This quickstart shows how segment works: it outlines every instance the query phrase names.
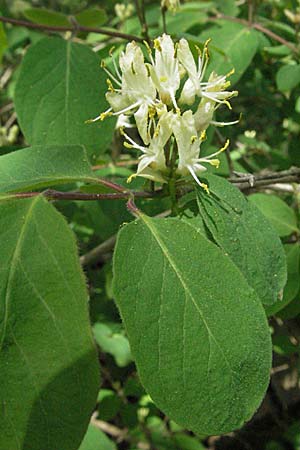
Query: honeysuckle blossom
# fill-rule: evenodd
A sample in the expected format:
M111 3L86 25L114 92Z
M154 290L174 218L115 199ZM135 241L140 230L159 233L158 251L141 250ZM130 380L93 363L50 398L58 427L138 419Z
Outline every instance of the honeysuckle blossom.
M163 172L167 169L166 164L164 149L172 133L172 128L171 126L173 114L172 112L167 112L161 116L150 139L149 146L143 146L136 143L133 139L123 132L123 134L127 140L125 146L129 148L134 148L141 151L143 153L139 158L139 162L136 174L132 176L141 176L156 181L164 181L160 172ZM132 177L128 180L131 181Z
M173 105L177 110L176 93L180 85L180 77L179 62L175 55L175 49L173 41L169 35L163 34L164 35L154 40L155 54L155 61L150 53L151 64L149 67L152 79L159 94L161 101L167 105L173 104Z
M202 94L202 98L194 115L197 132L200 133L205 130L211 124L217 126L223 126L236 124L239 120L228 122L218 122L213 120L215 110L218 109L221 104L225 103L231 110L231 106L228 100L239 93L236 91L225 91L230 84L230 82L226 80L226 76L219 76L214 72L212 72L207 83L203 83L205 89Z
M105 65L102 66L107 72L111 79L120 88L114 88L112 82L108 80L109 90L106 95L106 98L111 107L92 121L102 120L108 115L133 114L135 119L138 130L145 143L149 143L149 135L147 127L148 119L149 107L155 107L156 102L156 89L145 64L143 54L140 48L135 42L131 42L126 46L126 50L120 56L119 61L120 71L113 59L116 74L114 75L106 69Z
M205 187L198 177L206 169L205 165L209 164L218 167L220 161L215 157L227 148L228 143L219 151L205 157L200 157L200 146L205 137L205 132L209 125L224 126L239 122L217 122L214 118L215 111L224 104L231 109L229 101L237 92L228 90L230 83L227 78L231 73L221 76L212 71L208 78L206 74L209 60L208 41L204 44L203 51L196 47L199 56L196 63L186 39L181 39L176 46L170 36L165 34L154 40L154 52L146 42L148 54L147 62L141 49L136 42L129 43L119 57L119 66L112 57L114 73L110 72L103 63L103 68L109 74L107 98L110 108L91 121L102 120L111 114L123 118L134 118L142 143L138 143L122 131L127 140L124 145L140 152L137 172L132 176L140 176L161 182L168 182L169 178L191 175L200 186ZM172 158L166 158L166 151L171 151Z
M179 9L180 5L180 0L161 0L161 7L166 9L174 13Z
M189 172L195 180L202 188L206 186L198 180L197 174L205 171L208 169L202 164L204 163L219 167L220 161L214 157L216 156L227 148L229 143L228 141L222 149L206 157L200 158L200 149L201 143L205 138L205 133L202 133L199 137L198 135L193 114L191 110L187 110L182 116L177 115L177 116L173 118L172 127L176 139L178 150L179 159L177 173L186 176Z

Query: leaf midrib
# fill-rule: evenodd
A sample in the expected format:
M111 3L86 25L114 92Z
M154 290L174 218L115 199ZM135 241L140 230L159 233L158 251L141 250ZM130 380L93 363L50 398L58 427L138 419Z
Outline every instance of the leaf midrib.
M209 339L213 340L219 349L230 372L231 378L233 379L232 375L234 371L233 371L227 358L222 348L215 337L210 328L203 314L186 283L181 273L177 267L165 244L160 238L156 228L148 219L148 217L143 214L140 214L140 217L149 229L162 251L168 261L170 265L174 271L184 290L188 295L200 316L200 317L204 324L208 334Z
M0 352L1 352L5 338L8 320L8 312L11 290L17 264L18 259L22 246L26 232L28 224L32 216L33 211L36 203L40 200L40 196L38 196L33 200L32 200L27 212L23 225L20 231L19 237L16 244L15 249L11 258L9 268L6 286L6 291L4 303L4 310L3 331L0 342Z

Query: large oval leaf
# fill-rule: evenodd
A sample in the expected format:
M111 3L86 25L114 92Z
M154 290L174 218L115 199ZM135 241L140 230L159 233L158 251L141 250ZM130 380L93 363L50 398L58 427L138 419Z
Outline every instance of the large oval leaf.
M0 192L9 192L31 190L70 183L77 181L83 181L96 182L97 179L92 170L84 147L77 145L39 145L19 150L0 157Z
M5 201L0 203L0 240L1 244L0 261L0 401L1 409L0 432L0 448L4 450L77 450L86 430L91 412L97 397L99 379L97 358L89 324L85 281L79 264L73 235L62 216L42 198L25 200Z
M197 198L200 215L199 220L203 220L214 242L227 253L243 274L249 283L256 291L264 304L269 305L275 302L282 297L282 291L286 283L287 275L286 260L283 247L277 234L270 223L258 209L236 188L226 180L214 175L206 176L211 194L209 196L202 188L197 188Z
M191 226L177 219L154 219L141 215L141 219L127 225L120 231L114 257L114 292L128 335L132 350L142 382L153 399L162 410L179 424L199 434L221 434L239 427L252 416L262 399L268 383L271 358L270 333L261 303L240 272L226 255Z
M30 48L23 59L15 93L15 104L19 123L28 143L32 144L80 144L97 147L98 151L105 150L107 145L111 141L114 125L114 121L109 120L88 125L84 122L91 118L98 116L101 111L107 108L105 100L106 84L104 71L100 69L98 59L95 53L86 46L57 38L45 38Z

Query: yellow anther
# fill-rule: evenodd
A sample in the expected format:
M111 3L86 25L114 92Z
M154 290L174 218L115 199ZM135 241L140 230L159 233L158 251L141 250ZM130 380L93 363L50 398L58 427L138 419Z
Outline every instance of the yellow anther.
M205 138L207 137L206 134L206 130L203 130L200 135L200 141L202 142L207 139Z
M108 86L108 90L111 92L115 92L115 90L110 79L107 79L106 82Z
M128 142L125 141L123 145L125 145L123 146L129 149L131 149L135 147L133 145L128 143Z
M220 153L224 151L229 147L230 141L231 140L227 139L224 145L219 151Z
M111 56L113 56L113 52L115 48L115 46L114 46L110 48L109 52L109 56L113 57Z
M225 100L224 101L224 102L229 109L232 110L232 107L229 101Z
M195 47L197 51L199 56L202 57L202 52L200 48L198 47L200 46L195 45Z
M152 119L154 118L156 113L156 109L152 106L149 106L148 110L149 118Z
M134 62L132 62L131 65L131 69L133 74L135 75L136 73L134 67Z
M213 159L209 161L210 164L218 169L220 165L220 160L218 159Z
M127 178L127 182L128 184L131 183L134 178L136 178L137 174L133 174L131 175Z
M158 137L160 129L160 125L157 125L157 126L154 133L154 137Z
M102 121L107 117L112 115L112 113L110 112L104 112L102 113L101 113L99 117L100 121Z
M100 68L105 68L106 66L106 64L104 60L101 60L100 66L102 67Z
M203 50L205 55L207 59L209 59L209 55L208 46L211 40L211 38L210 38L205 41Z
M163 77L160 77L159 81L162 82L167 82L168 80L169 79L165 76L161 76Z
M199 181L199 185L204 189L207 194L210 194L210 192L207 184L200 182Z
M125 135L124 128L124 126L122 126L119 128L119 132L123 137Z
M190 141L192 145L197 139L197 136L195 135L193 135L193 137L192 135Z
M150 46L148 42L144 40L143 42L147 50L150 55L152 54L152 51Z
M232 70L227 73L226 77L228 77L234 74L235 73L235 69L233 68Z
M154 39L154 45L155 49L161 52L162 50L160 43L158 39Z

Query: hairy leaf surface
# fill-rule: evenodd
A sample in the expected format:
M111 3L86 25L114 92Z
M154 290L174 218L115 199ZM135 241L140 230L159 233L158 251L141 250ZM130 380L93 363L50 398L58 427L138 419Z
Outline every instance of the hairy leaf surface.
M189 225L177 219L153 219L141 214L141 219L127 225L120 231L114 258L114 292L128 335L141 380L149 394L161 409L179 424L199 434L221 434L239 427L252 416L262 399L268 383L271 360L271 350L270 335L265 314L260 301L229 257Z
M107 108L105 100L106 85L105 81L106 77L104 71L100 68L98 59L95 53L86 46L61 39L52 37L43 39L29 49L22 62L15 94L15 106L21 128L29 144L81 144L97 148L98 152L105 149L107 144L111 141L115 121L111 120L87 125L85 121L94 117Z
M63 218L54 208L41 197L33 199L0 202L0 240L1 244L0 263L0 400L1 410L0 433L0 450L77 450L84 435L97 395L99 378L97 358L89 324L85 281L79 264L73 235Z
M46 146L39 145L16 151L0 157L0 192L11 192L21 190L28 190L75 182L76 181L96 181L96 178L92 170L84 147L77 145L52 145Z
M240 270L249 283L256 291L264 304L268 305L276 302L281 295L286 282L287 276L286 260L283 247L277 234L270 223L258 209L236 188L227 181L214 175L206 176L211 194L206 194L201 188L197 188L197 198L200 215L206 226L214 242L225 251Z

